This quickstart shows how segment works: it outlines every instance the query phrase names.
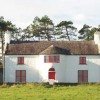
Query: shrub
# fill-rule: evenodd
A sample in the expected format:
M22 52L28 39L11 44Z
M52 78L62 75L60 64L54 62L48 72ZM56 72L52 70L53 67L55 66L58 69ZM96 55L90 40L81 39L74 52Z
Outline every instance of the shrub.
M2 88L9 88L9 85L5 83L4 84L0 86Z

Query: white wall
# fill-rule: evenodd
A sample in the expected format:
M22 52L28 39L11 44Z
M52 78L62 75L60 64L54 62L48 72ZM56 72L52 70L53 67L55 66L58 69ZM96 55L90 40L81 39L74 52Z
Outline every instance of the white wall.
M53 63L55 64L49 63L44 63L44 56L42 55L21 55L23 56L25 61L24 60L25 64L23 65L18 65L17 62L17 57L20 57L17 55L10 55L5 57L6 62L5 63L5 82L15 82L15 71L18 70L26 70L26 81L29 82L47 82L48 80L48 72L49 68L54 67L56 72L56 80L59 82L76 83L78 82L78 70L88 70L88 81L91 82L100 82L100 59L99 55L87 55L86 58L87 60L85 65L80 65L79 62L79 57L82 55L60 55L60 63Z
M51 64L44 64L44 60L43 57L45 56L40 56L36 55L32 56L28 55L21 55L23 56L19 55L22 57L24 57L24 60L25 64L23 65L18 65L17 62L17 57L19 57L20 56L9 55L10 56L6 56L5 59L6 63L5 61L5 82L15 82L15 71L18 70L26 70L26 81L29 82L34 82L49 81L47 80L48 78L48 69L53 65Z
M78 81L78 70L88 70L88 82L100 82L100 56L98 55L96 55L92 56L94 55L89 55L85 56L86 58L86 64L84 65L80 65L79 62L79 57L81 56L70 55L72 56L66 56L67 64L66 69L67 67L66 74L66 82L71 83L77 83Z

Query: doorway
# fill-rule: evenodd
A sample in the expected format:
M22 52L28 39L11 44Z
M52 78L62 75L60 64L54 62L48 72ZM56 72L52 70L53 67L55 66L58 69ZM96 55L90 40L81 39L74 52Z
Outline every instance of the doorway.
M48 78L50 79L54 79L55 80L56 73L54 68L50 68L48 74Z

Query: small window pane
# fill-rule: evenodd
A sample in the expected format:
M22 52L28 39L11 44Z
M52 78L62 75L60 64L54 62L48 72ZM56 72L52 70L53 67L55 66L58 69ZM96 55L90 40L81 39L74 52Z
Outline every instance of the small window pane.
M48 56L44 56L44 61L45 63L48 62Z
M60 62L59 57L60 56L56 56L56 62L59 63Z
M50 56L50 62L54 62L54 56Z
M20 82L20 77L16 77L16 82Z
M20 76L20 71L17 70L16 72L16 76Z
M26 75L26 71L22 71L22 77Z
M26 78L24 77L22 77L22 82L25 82Z

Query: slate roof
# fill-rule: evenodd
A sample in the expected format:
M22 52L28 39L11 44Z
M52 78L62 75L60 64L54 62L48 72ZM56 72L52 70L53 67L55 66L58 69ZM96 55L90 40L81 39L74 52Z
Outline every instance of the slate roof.
M36 55L41 54L39 55L45 54L49 55L50 54L57 54L72 55L94 55L99 54L98 51L98 47L99 46L95 45L94 41L34 41L32 42L13 43L9 44L8 43L5 54L8 55Z

